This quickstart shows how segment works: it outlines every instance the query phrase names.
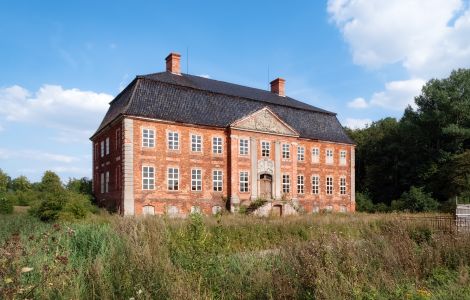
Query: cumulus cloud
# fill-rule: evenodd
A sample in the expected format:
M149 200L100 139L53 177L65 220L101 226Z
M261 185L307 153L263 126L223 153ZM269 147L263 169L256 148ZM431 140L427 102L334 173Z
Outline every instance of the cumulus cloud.
M360 97L358 97L348 103L348 107L355 108L366 108L368 107L368 103L367 102L364 98Z
M422 87L425 83L425 81L421 79L409 79L411 80L396 81L388 82L385 86L385 90L381 92L374 93L371 99L370 104L390 109L397 110L402 110L409 105L414 106L414 97L419 95Z
M3 117L6 121L32 123L42 126L58 129L58 136L63 138L68 136L81 139L85 139L91 135L98 125L108 107L108 103L112 100L113 96L103 93L97 93L90 91L84 91L77 89L65 89L57 85L43 85L37 92L33 93L20 86L17 85L0 89L0 118Z
M338 27L349 46L355 63L370 69L379 69L385 66L398 64L407 72L408 76L407 80L388 82L383 91L375 93L371 98L371 103L388 108L395 108L394 103L401 103L402 108L407 91L419 91L417 84L421 84L431 78L438 78L447 76L452 69L470 67L470 9L463 0L402 0L386 1L329 0L327 9L332 22Z
M363 119L361 119L347 118L344 124L344 126L349 128L352 129L357 129L364 128L371 124L372 122L372 120L367 118Z
M79 159L73 156L51 153L38 151L36 150L15 150L0 148L0 159L18 159L40 161L44 161L64 163L68 164L70 163L77 162Z

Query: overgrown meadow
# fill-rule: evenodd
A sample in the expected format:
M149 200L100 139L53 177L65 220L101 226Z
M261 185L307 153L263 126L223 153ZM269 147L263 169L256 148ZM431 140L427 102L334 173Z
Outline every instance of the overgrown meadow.
M127 218L104 214L93 215L81 221L54 223L44 223L24 212L0 217L0 298L5 299L271 299L293 298L304 299L470 299L470 235L455 232L437 231L423 224L404 223L399 214L322 214L276 219L261 219L249 216L222 215L217 217L202 217L196 214L184 220L161 217Z

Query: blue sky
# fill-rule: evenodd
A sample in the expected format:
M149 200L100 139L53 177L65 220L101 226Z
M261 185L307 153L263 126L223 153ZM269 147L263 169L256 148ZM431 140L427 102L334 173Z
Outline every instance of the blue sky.
M111 99L137 75L164 71L164 57L172 50L182 53L182 68L185 73L189 53L189 73L264 89L268 89L269 81L277 77L286 78L286 94L303 101L336 112L343 125L358 127L387 116L400 117L405 106L412 103L424 83L431 78L446 77L452 69L470 66L470 14L467 0L430 0L362 1L340 0L318 1L30 1L0 2L0 167L14 177L22 174L37 181L45 170L52 169L63 178L91 176L91 145L88 139L100 122Z

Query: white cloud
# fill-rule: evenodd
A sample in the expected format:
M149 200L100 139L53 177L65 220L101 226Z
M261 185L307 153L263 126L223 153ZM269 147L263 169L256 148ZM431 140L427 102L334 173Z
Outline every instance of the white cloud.
M355 108L366 108L368 107L368 103L367 102L364 98L360 97L359 97L349 102L348 103L348 107Z
M43 85L38 91L33 94L21 86L17 85L0 89L0 117L8 121L23 122L31 123L52 128L58 129L58 136L63 138L68 136L74 139L85 140L94 132L108 107L108 103L112 100L113 96L103 93L97 93L90 91L82 91L78 89L64 89L60 86L54 85Z
M210 77L211 79L211 76L207 74L201 74L197 75L197 76L209 79Z
M397 0L391 1L329 0L327 9L332 21L338 27L351 50L353 59L356 64L373 69L377 69L390 65L398 64L406 71L408 78L387 83L383 91L375 93L371 98L371 104L393 109L401 107L419 93L418 83L422 85L426 80L448 76L452 69L470 67L470 9L463 0ZM411 95L410 92L418 92Z
M367 118L363 119L361 119L347 118L344 125L345 126L349 128L354 129L364 128L372 123L372 120Z
M65 163L67 164L72 163L79 161L77 157L66 155L44 152L33 150L15 150L0 148L0 158L5 160L10 159L17 159L39 161L45 161Z

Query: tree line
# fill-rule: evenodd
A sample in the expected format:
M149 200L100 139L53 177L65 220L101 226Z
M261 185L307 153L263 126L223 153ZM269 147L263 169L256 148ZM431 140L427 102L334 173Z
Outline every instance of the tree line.
M390 117L374 122L365 128L356 130L346 129L357 145L356 152L356 176L357 210L370 211L407 210L415 212L424 211L453 211L456 200L467 203L470 199L470 69L460 69L452 72L448 78L431 80L426 83L421 92L415 99L415 107L408 106L399 120Z

